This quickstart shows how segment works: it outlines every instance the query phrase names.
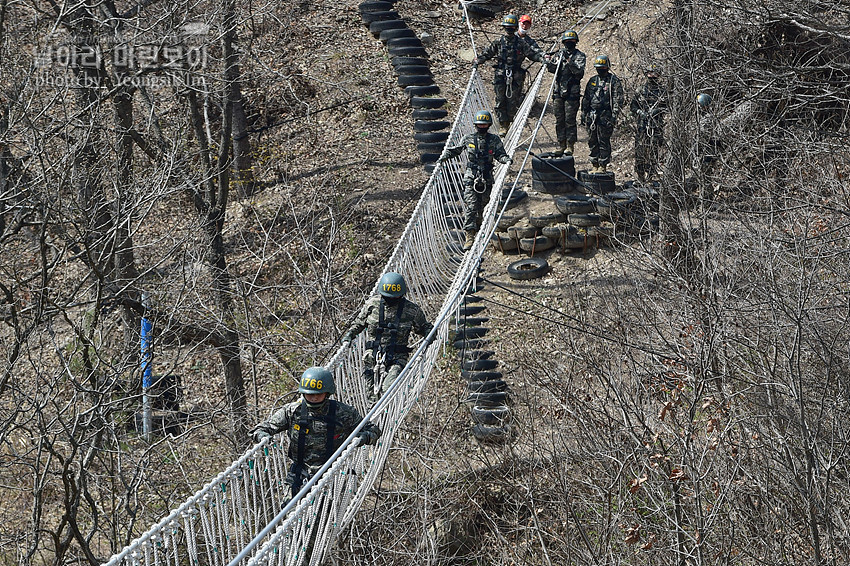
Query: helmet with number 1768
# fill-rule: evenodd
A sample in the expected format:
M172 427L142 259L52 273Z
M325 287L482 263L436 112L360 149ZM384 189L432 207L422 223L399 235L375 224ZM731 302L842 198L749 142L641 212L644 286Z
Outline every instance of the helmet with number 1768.
M323 367L316 366L306 369L303 373L299 384L298 391L303 394L319 394L324 393L331 394L335 393L335 385L333 373Z
M378 291L380 295L386 298L399 298L405 295L407 291L407 285L405 279L401 274L394 272L387 272L380 278Z

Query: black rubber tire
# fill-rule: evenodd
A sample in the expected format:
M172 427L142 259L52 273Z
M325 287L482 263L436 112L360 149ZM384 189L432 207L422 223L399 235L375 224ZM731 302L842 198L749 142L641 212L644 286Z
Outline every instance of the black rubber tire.
M390 56L420 57L427 57L427 52L424 47L394 47L389 50Z
M397 78L397 83L400 87L413 86L426 86L434 83L433 77L430 75L399 75Z
M480 406L496 406L505 404L507 397L507 392L497 392L495 393L475 393L469 394L465 401Z
M476 360L470 360L463 362L462 369L470 371L485 371L494 370L500 363L496 360L490 359L480 359Z
M414 31L408 28L398 28L396 29L391 29L382 31L379 35L380 40L385 43L391 39L402 37L417 37Z
M436 163L440 156L440 153L420 153L420 162L424 164L432 163Z
M563 175L559 172L545 173L536 171L532 171L531 174L532 179L546 182L547 181L560 181L558 182L573 181L567 176Z
M491 370L472 371L468 370L461 370L461 377L467 381L479 381L502 380L503 376L502 372Z
M616 191L615 177L613 172L599 173L590 173L586 171L580 171L578 174L578 179L587 185L589 191L595 194L606 194Z
M464 305L459 308L459 315L464 316L469 316L478 314L485 310L486 307L482 305Z
M494 354L495 356L495 351L491 350L481 349L476 350L467 350L463 351L462 356L462 361L475 360L483 360L490 359Z
M513 226L508 229L508 237L516 239L529 238L535 237L540 233L538 227L528 226Z
M428 175L432 174L435 168L436 164L434 163L424 164L424 170ZM462 261L462 254L458 260L458 261Z
M538 228L541 228L566 221L566 216L560 212L555 212L553 213L548 213L535 216L529 216L528 220L529 224Z
M440 154L445 146L445 142L435 142L433 143L419 143L417 146L417 151L424 153L435 153Z
M458 329L455 335L457 339L462 339L479 338L485 335L490 329L486 327L463 327Z
M485 338L478 338L480 339L457 340L453 343L453 347L457 350L469 350L480 349L489 345L490 341Z
M439 97L426 97L414 96L410 98L410 106L414 108L429 108L427 109L439 108L445 105L447 99Z
M473 421L487 425L505 426L511 419L510 409L504 405L502 406L492 407L473 406L470 411Z
M414 140L415 140L421 143L430 143L428 144L439 143L444 144L448 138L449 132L418 132L414 134ZM460 209L454 209L451 213L455 213L460 212Z
M411 65L412 66L430 66L430 62L427 58L417 57L395 57L391 59L391 63L394 68L397 68L401 66Z
M401 18L398 12L394 10L387 10L383 11L377 11L361 12L361 17L364 23L369 24L379 21L392 21L401 19Z
M404 66L395 67L394 72L396 76L408 75L423 76L433 76L431 72L430 67L426 65L402 65Z
M564 173L575 176L575 162L573 156L557 156L551 152L547 152L532 156L532 172L540 175L540 180L555 180L561 178L567 178Z
M491 244L495 250L505 253L516 251L518 248L517 240L505 234L495 233L491 238Z
M562 242L560 242L561 247L568 249L578 249L583 250L587 248L590 248L596 245L596 239L595 237L579 233L574 233L566 236Z
M509 428L503 427L488 426L481 424L476 424L471 427L470 432L475 439L479 442L486 443L503 443L508 441L510 436Z
M517 223L523 216L518 214L513 215L505 213L497 223L497 229L500 230L505 231L511 226Z
M479 18L491 18L495 17L496 13L493 9L483 6L475 4L467 4L466 8L469 15Z
M425 120L437 120L445 118L449 112L445 109L415 109L412 113L413 118L416 120L422 119Z
M489 317L459 317L459 323L464 326L480 326L485 323L489 321Z
M489 380L487 381L471 381L467 382L467 393L494 393L508 391L508 384L503 380Z
M559 224L554 226L545 227L541 230L544 236L546 236L552 240L558 245L561 240L566 235L576 233L576 228L565 224Z
M430 85L422 86L409 86L404 88L405 94L409 97L415 97L436 95L440 94L440 87L434 83Z
M379 37L381 31L392 29L403 29L408 27L406 22L402 19L394 19L396 20L375 21L369 24L369 30L375 37Z
M541 277L548 271L548 262L541 258L533 257L531 258L526 258L510 264L507 269L510 278L517 280L529 280Z
M371 0L363 2L358 5L358 13L380 11L391 11L394 5L392 2Z
M474 292L465 295L463 301L464 299L464 303L469 304L478 303L483 302L483 298L472 293L474 293Z
M545 236L541 235L534 238L526 238L520 239L519 245L521 249L527 253L538 253L550 249L555 246L555 241Z
M595 211L596 206L595 201L589 198L576 199L570 196L564 197L556 197L555 202L556 208L563 214L589 213Z
M598 226L601 222L601 218L599 214L570 214L568 217L568 222L574 226L583 227Z
M414 36L415 37L399 37L388 40L387 44L387 48L391 50L395 48L408 47L424 47L420 39Z
M414 122L414 131L418 133L434 132L439 130L443 130L451 125L446 121L434 121L418 120ZM425 140L416 140L420 142Z
M558 181L543 181L532 178L532 190L545 194L550 194L557 195L568 194L576 192L576 185L570 180L565 178L564 180Z
M506 206L506 210L511 208L517 205L521 202L528 197L528 192L521 190L515 190L511 196ZM502 197L504 200L504 193Z

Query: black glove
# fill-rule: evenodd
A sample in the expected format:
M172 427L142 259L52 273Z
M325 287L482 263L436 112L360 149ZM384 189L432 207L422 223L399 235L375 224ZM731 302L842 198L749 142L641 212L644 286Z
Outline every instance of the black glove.
M370 445L374 443L374 439L372 433L365 430L361 430L358 434L356 438L360 440L358 446Z

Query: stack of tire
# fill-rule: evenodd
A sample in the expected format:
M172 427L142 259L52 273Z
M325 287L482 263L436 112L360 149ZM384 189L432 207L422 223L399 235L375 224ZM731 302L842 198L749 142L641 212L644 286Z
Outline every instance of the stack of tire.
M499 363L494 357L494 351L486 349L490 342L486 337L488 330L484 325L489 319L481 314L486 308L481 304L481 298L475 295L466 295L459 311L459 319L455 334L454 348L458 349L461 367L461 376L466 381L464 402L469 404L473 424L470 431L475 439L482 442L505 442L509 436L510 410L506 403L508 399L508 387L501 372L497 371Z
M413 111L415 138L421 161L425 166L426 171L430 173L440 155L448 137L447 129L451 124L445 120L449 112L444 108L446 99L435 96L440 94L440 87L434 83L427 52L422 42L393 8L393 2L385 1L367 1L361 3L358 8L362 19L369 26L370 32L387 46L399 87L403 88L410 100Z
M628 180L621 191L612 192L596 199L596 210L601 217L609 222L613 229L622 234L637 235L645 234L657 229L659 224L658 213L658 183L643 185L636 184Z
M578 192L574 180L576 173L574 160L573 156L561 156L548 152L532 156L532 188L536 191L547 194L566 194Z
M589 245L593 245L595 241L586 237L579 229L594 224L594 219L584 214L585 209L592 210L593 204L586 205L577 209L554 207L550 211L526 217L503 215L491 240L494 249L503 253L523 252L533 257L537 253L558 247L564 250L586 249ZM560 196L555 199L590 199L582 194ZM516 278L509 272L514 279L522 279L525 273L519 273Z
M613 172L597 173L592 173L586 170L582 170L578 172L577 179L586 185L586 190L596 195L603 195L615 191L616 187L615 176Z

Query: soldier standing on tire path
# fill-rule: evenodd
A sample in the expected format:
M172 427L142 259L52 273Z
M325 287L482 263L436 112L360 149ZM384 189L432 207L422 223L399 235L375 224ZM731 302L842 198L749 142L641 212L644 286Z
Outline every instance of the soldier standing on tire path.
M407 363L410 350L407 345L411 330L426 338L433 327L427 320L423 310L415 303L403 297L407 292L407 284L402 275L394 272L386 272L379 282L379 294L371 297L366 301L360 312L343 337L343 344L347 345L365 329L367 333L366 351L363 359L365 367L363 375L367 390L368 400L371 406L386 391L399 375ZM378 384L379 390L375 393L375 367L384 378Z
M608 55L598 55L594 61L594 66L597 71L597 76L592 77L586 85L582 105L581 125L586 125L589 137L590 158L593 166L591 173L605 173L611 158L611 138L621 109L624 103L624 95L622 83L618 77L609 71L610 61Z
M463 198L465 206L463 227L466 232L464 250L470 250L482 222L482 216L486 195L488 201L494 180L493 173L493 164L494 160L504 164L512 164L512 159L507 153L499 136L487 132L492 124L492 117L489 111L477 111L473 122L478 132L465 135L457 146L445 149L445 153L437 162L441 163L459 155L465 150L468 158L466 170L463 179Z
M657 172L660 155L664 142L664 113L667 107L667 99L665 89L661 83L657 67L653 64L648 67L646 73L647 82L635 95L630 104L630 109L637 123L635 139L635 172L639 181L643 182L652 179Z
M344 403L329 399L335 392L334 375L324 367L311 367L303 372L298 389L303 399L286 405L277 411L267 420L257 424L251 434L256 442L285 431L289 439L288 456L292 463L284 482L290 487L290 498L297 494L305 482L317 472L363 419L357 409ZM381 428L372 423L367 423L358 434L360 445L374 444L382 434Z
M553 73L557 72L553 94L553 105L556 122L556 133L561 150L556 155L572 155L577 137L577 116L580 104L581 90L581 80L584 74L586 62L586 55L576 48L579 39L576 30L567 30L562 34L561 39L563 47L559 53L561 63L559 70L554 56L547 66L548 70Z
M503 17L501 24L505 31L505 35L493 42L483 50L473 63L474 68L496 56L496 61L494 65L495 72L493 84L496 101L495 108L501 129L501 136L506 134L521 102L525 71L521 65L526 58L542 63L549 58L541 50L517 35L518 23L517 17L511 13Z

